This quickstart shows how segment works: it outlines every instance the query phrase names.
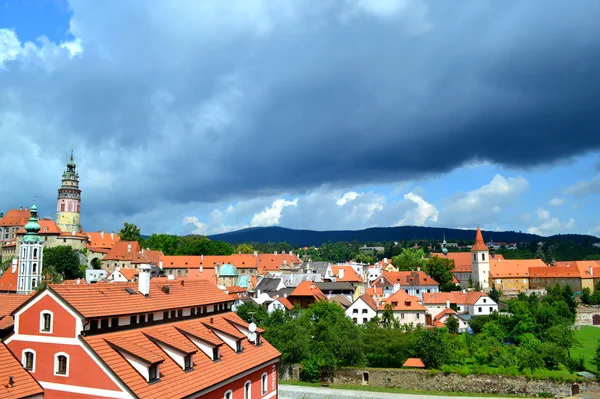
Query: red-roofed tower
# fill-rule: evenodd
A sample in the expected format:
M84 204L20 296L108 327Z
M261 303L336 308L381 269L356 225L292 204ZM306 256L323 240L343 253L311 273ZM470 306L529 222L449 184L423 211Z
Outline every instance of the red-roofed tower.
M489 275L490 271L489 256L489 250L485 243L479 225L476 234L475 242L471 249L472 257L472 281L475 286L478 286L485 291L489 289Z

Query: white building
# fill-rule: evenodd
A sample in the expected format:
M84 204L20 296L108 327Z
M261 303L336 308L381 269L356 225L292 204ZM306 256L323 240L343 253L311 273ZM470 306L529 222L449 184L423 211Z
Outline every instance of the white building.
M417 297L421 299L423 293L434 293L439 291L439 284L424 272L420 271L413 271L391 272L385 271L370 285L373 287L382 288L384 297L387 297L395 293L399 288L409 295Z
M41 228L38 222L37 209L35 204L30 208L31 214L28 222L24 228L26 233L22 240L19 250L18 275L17 293L24 294L28 294L37 288L41 281L42 273L43 249L44 239L38 234Z
M364 324L368 322L374 318L377 314L377 304L368 294L364 294L354 301L346 311L346 315L351 319L357 324Z
M268 305L267 309L269 313L270 313L274 312L278 310L285 311L289 311L293 309L294 307L289 300L285 297L278 297L280 298L276 298L273 302Z
M446 309L453 308L458 315L471 317L483 315L488 315L498 310L498 304L494 301L485 293L477 291L455 291L451 292L427 293L423 295L423 304L431 316L435 318Z
M397 292L385 299L385 301L379 304L377 312L379 319L382 320L387 307L385 306L389 305L393 313L393 317L402 325L411 325L416 326L420 324L425 325L427 322L427 310L420 302L418 297L410 296L403 290L398 290Z
M482 290L486 291L490 288L489 279L490 268L489 257L489 250L487 246L484 242L480 228L478 227L476 235L475 244L472 246L471 251L473 261L472 266L472 280L474 285Z

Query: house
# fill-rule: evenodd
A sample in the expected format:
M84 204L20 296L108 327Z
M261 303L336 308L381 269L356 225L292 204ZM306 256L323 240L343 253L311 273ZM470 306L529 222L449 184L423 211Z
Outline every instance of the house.
M572 266L561 266L539 267L530 267L529 272L530 276L529 280L531 289L544 289L555 286L557 284L563 287L569 285L574 292L582 292L582 280L580 271L576 265Z
M438 292L439 290L439 284L424 272L420 271L386 272L381 273L383 274L371 284L371 286L380 287L383 289L384 296L388 296L394 293L397 289L401 288L409 295L421 298L423 293Z
M498 310L498 304L494 301L485 293L478 291L454 291L450 292L427 293L423 295L423 304L426 308L428 313L435 318L439 314L447 308L455 310L458 315L466 316L465 321L474 316L488 315Z
M107 277L107 281L114 282L131 282L136 281L138 274L138 269L134 268L122 268L118 267Z
M335 266L331 266L331 270L334 277L333 277L332 281L339 282L345 282L350 284L354 287L355 295L357 297L363 294L365 289L363 282L364 281L361 275L355 268L355 266L349 265L337 265ZM362 266L360 266L360 270L362 270ZM353 301L355 298L351 298Z
M402 367L405 368L426 368L425 364L423 362L420 358L408 358L404 363Z
M363 294L351 304L345 312L348 317L353 320L354 323L359 324L364 324L372 320L377 314L377 310L378 306L376 302L372 297L367 294Z
M579 272L581 283L580 281L581 290L588 288L593 292L594 292L596 284L600 281L600 262L593 260L588 261L574 261L556 262L555 266L562 267L571 267L576 268ZM576 293L578 290L574 289L579 285L576 285L571 287Z
M344 311L348 309L348 308L352 303L346 296L338 294L339 295L328 296L327 300L331 303L335 303L342 307Z
M318 274L308 273L294 273L288 274L281 275L284 285L289 288L294 288L300 285L302 282L307 281L314 282L312 283L322 282L323 280L322 276Z
M373 283L383 272L383 269L381 265L377 264L376 265L370 266L367 269L367 280L369 285ZM385 263L387 266L387 260L388 259L383 259L386 261Z
M282 289L287 287L284 283L282 278L263 277L263 278L259 280L255 288L255 293L257 297L263 293L271 294L277 292Z
M290 301L285 297L279 297L276 299L268 305L267 309L269 313L270 313L274 312L278 310L285 311L291 311L294 307Z
M490 259L490 282L499 290L506 292L522 292L530 288L530 276L529 271L531 267L548 267L541 259L525 259L527 260L505 259L497 256Z
M316 285L326 296L331 297L337 295L344 295L349 301L353 301L355 293L355 288L351 283L347 282L317 282Z
M291 304L295 306L297 305L303 308L307 308L311 304L317 301L327 300L327 298L323 292L318 288L314 282L306 280L301 282L291 293L287 298Z
M149 266L140 267L138 283L51 285L31 297L13 312L15 319L15 331L5 342L12 353L44 388L44 399L79 397L84 398L189 398L203 396L219 398L248 397L277 397L277 372L280 353L262 338L263 330L257 328L253 334L251 327L231 311L232 298L206 279L151 279Z
M377 314L380 320L383 320L384 313L388 307L392 310L394 319L395 317L401 325L413 325L415 326L419 324L425 325L427 321L426 316L426 309L420 302L419 298L413 296L409 296L404 290L399 290L378 304Z
M326 275L327 271L330 266L330 262L320 261L312 261L303 264L305 274L306 273L312 273L321 275L323 277Z
M21 361L25 364L25 368L16 356L7 348L5 344L0 342L0 398L5 399L41 399L44 395L44 391L42 387L30 373L27 369L28 362L31 361L31 357L26 357Z
M135 241L117 241L101 261L102 269L110 273L114 271L117 267L124 268L129 268L133 267L138 268L142 265L146 264L158 266L160 258L164 255L159 251L148 250L141 248L139 242Z
M445 308L433 318L433 325L437 327L445 327L449 317L453 317L457 319L458 323L458 332L461 333L467 330L468 326L468 321L463 316L458 314L457 312L450 308Z
M17 293L18 271L18 259L13 257L11 264L4 272L0 277L0 293Z

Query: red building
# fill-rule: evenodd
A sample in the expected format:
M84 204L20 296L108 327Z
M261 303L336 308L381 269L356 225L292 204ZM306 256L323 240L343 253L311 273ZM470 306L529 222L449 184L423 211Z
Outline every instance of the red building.
M13 312L15 320L14 333L6 339L6 345L44 389L44 398L182 398L263 399L277 398L277 369L280 353L260 336L264 330L252 328L231 311L232 298L209 281L189 279L150 281L149 269L141 268L139 282L80 285L52 285L32 297Z
M287 298L290 303L294 306L297 304L303 308L307 308L311 304L315 302L323 300L327 300L326 295L318 288L314 282L306 280L308 281L302 281L290 294Z

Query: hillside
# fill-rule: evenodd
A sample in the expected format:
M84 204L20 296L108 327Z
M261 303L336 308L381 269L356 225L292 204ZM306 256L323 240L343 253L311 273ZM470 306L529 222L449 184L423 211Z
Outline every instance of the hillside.
M363 230L320 231L291 229L277 226L261 227L249 228L231 232L209 236L210 240L221 240L235 244L245 242L287 242L294 246L318 246L326 242L351 241L356 240L361 243L370 242L424 240L441 240L444 234L448 242L456 241L460 239L474 240L476 230L466 230L445 228L409 226L368 228ZM581 243L586 239L592 242L600 242L599 238L592 236L571 234L546 237L525 233L508 231L504 232L482 230L485 241L524 242L554 240L569 240L575 243Z

